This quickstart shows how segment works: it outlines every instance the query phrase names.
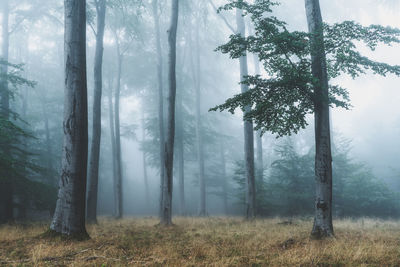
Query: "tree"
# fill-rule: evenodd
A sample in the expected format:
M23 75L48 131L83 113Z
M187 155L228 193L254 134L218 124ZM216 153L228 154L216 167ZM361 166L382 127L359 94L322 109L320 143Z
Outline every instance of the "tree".
M51 232L76 238L89 238L85 228L85 207L87 168L88 140L87 95L86 60L86 1L82 0L64 0L65 18L65 31L64 35L65 43L64 51L65 65L65 90L64 123L63 122L64 136L62 166L57 203L56 208L50 228Z
M89 180L87 206L87 218L89 222L96 223L97 221L97 198L99 174L100 143L101 137L101 108L102 88L103 78L102 80L103 47L104 31L105 27L106 5L106 0L95 0L94 3L97 15L97 31L95 32L96 40L96 45L94 69L94 93L93 116L93 121L92 138L88 178Z
M255 217L256 205L256 192L255 183L254 160L254 141L253 122L250 120L244 120L244 142L245 160L247 184L247 194L246 201L247 205L246 212L247 219L251 219ZM248 85L243 82L248 73L247 57L245 51L239 58L240 62L241 88L242 93L248 92ZM238 30L238 35L244 37L246 36L245 31L245 26L242 9L236 8L236 18ZM247 113L251 111L251 106L247 105L244 109L244 118Z
M163 168L165 158L164 153L165 153L164 146L165 141L164 118L164 103L163 80L163 74L162 67L163 63L161 43L158 6L158 0L154 0L152 1L154 25L155 29L155 36L157 56L157 71L158 93L158 117L159 139L159 146L160 168L160 216L162 216L163 196L163 187L164 183L165 171L164 166Z
M311 235L316 238L333 236L332 211L332 164L329 109L329 91L327 66L324 43L323 29L323 25L319 2L319 0L305 0L305 4L309 31L311 34L310 43L311 41L311 64L312 74L316 81L313 86L314 92L314 115L315 137L316 150L315 161L315 178L316 184L315 207L315 212L314 223Z
M306 33L297 31L291 32L286 28L286 23L272 16L265 16L265 12L270 13L274 4L267 0L259 0L252 4L242 1L233 1L223 7L224 9L243 8L250 16L255 26L255 35L244 38L239 35L232 35L228 43L218 48L224 53L229 53L232 58L240 58L245 50L258 55L270 77L268 79L260 76L248 76L242 83L252 86L250 90L234 97L213 109L227 110L233 113L237 107L243 108L250 105L254 107L251 111L245 114L245 119L256 121L256 130L260 129L264 132L269 131L280 136L296 133L307 125L306 115L315 113L316 169L317 194L315 207L316 211L315 224L311 235L317 238L322 238L333 235L331 208L331 169L329 115L329 106L349 108L349 98L347 90L339 86L328 84L329 79L337 77L344 73L350 75L354 78L370 70L375 74L384 75L391 73L400 76L400 66L393 66L383 63L374 61L360 54L356 49L355 41L361 41L373 51L379 44L399 43L400 30L376 25L364 27L354 22L348 21L331 25L322 25L318 2L306 2L307 12L310 25L310 33Z
M172 223L171 216L172 218L172 199L173 177L173 163L174 149L175 127L175 109L176 87L176 39L178 24L179 4L179 0L172 0L172 8L171 23L168 32L168 42L169 46L168 63L168 82L169 90L167 108L168 112L167 119L166 138L164 148L165 146L164 173L165 175L163 183L163 194L161 224L166 225L171 225Z

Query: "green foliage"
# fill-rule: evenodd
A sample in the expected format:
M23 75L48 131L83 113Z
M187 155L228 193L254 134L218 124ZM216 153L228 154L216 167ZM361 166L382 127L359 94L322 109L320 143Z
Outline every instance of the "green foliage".
M258 0L253 4L243 1L232 1L220 9L228 10L235 8L244 9L245 15L250 16L254 26L254 34L245 38L238 34L230 36L229 42L217 48L218 51L229 54L231 58L236 59L248 52L255 53L263 64L269 78L248 75L243 82L249 86L250 90L245 93L239 94L227 100L224 104L216 106L210 110L228 111L234 113L236 109L251 106L253 110L246 114L245 120L253 120L256 124L256 130L260 129L264 132L269 131L280 136L296 133L307 125L306 115L313 113L315 100L314 87L319 81L314 78L311 72L311 34L298 31L289 31L286 27L286 23L268 14L272 12L272 3L267 0ZM380 44L400 43L400 30L376 25L365 27L351 21L331 25L324 25L324 43L318 45L323 45L326 52L329 78L335 78L342 74L349 74L354 78L369 70L376 74L382 75L391 74L400 75L400 66L392 66L388 64L374 61L362 55L357 51L356 42L363 42L369 49L373 50ZM350 108L348 91L337 85L331 85L329 95L330 104L335 107Z
M275 150L278 159L273 162L265 179L257 185L258 214L262 216L288 216L309 215L313 214L314 196L314 154L311 149L307 154L298 153L292 140L287 139L282 144L277 146ZM374 176L369 168L364 164L353 161L350 157L350 142L343 140L338 140L337 145L333 150L333 211L335 216L346 217L360 217L364 216L379 217L395 217L400 216L400 206L398 202L398 196L383 182ZM244 203L245 183L243 162L239 162L233 178L240 189L236 196L240 203Z

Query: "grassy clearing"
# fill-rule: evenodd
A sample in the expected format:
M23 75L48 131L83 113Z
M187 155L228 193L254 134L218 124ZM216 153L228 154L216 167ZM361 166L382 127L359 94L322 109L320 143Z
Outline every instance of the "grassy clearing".
M334 221L336 238L323 241L309 240L309 234L312 224L311 220L296 219L289 223L283 223L282 219L269 219L246 222L239 218L174 218L175 226L168 228L159 227L157 219L153 218L144 219L127 219L119 221L101 219L99 225L88 226L88 231L92 239L82 242L42 239L37 236L47 230L47 224L4 226L0 227L0 265L11 266L400 266L400 222L367 219Z

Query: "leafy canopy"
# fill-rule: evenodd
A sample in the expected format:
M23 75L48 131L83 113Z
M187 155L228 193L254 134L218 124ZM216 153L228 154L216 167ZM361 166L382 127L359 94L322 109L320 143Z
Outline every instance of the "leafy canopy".
M311 34L299 31L288 31L286 23L271 15L273 6L278 4L267 0L257 0L252 4L242 0L233 0L218 10L244 9L244 16L249 16L254 26L254 34L246 37L236 34L230 36L230 40L225 44L218 47L217 51L227 54L233 59L237 59L248 52L256 54L263 65L268 77L262 77L258 75L247 75L242 83L249 85L250 90L230 98L226 102L211 109L234 113L237 108L243 109L249 105L253 109L245 114L245 120L253 120L256 124L256 130L271 131L279 136L290 135L307 126L306 115L313 113L315 100L314 87L318 82L311 72ZM365 27L353 21L346 21L332 25L324 24L324 45L327 58L327 66L329 79L335 78L343 74L347 74L354 78L369 71L384 76L390 73L400 76L400 66L394 66L369 59L358 51L356 44L360 41L373 51L380 44L390 45L394 43L400 43L400 29L375 25ZM329 85L329 99L331 107L341 107L347 109L351 108L348 91L338 85Z

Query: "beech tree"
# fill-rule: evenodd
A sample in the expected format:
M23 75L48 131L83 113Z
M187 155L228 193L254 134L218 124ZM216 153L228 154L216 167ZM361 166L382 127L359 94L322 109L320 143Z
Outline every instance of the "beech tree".
M350 108L348 90L337 85L330 85L329 80L343 74L349 74L354 78L368 71L384 76L389 73L400 76L400 66L393 66L383 63L374 61L360 54L357 50L356 41L362 42L373 51L379 44L400 43L400 30L376 25L364 27L354 22L350 21L328 25L322 23L318 1L306 1L306 10L310 32L290 31L286 28L286 23L266 14L271 13L274 4L267 0L257 0L253 4L243 1L235 0L226 5L222 9L242 8L250 16L255 28L254 35L244 37L238 34L230 36L230 41L217 49L224 53L229 53L232 58L241 58L246 51L257 54L270 78L265 78L259 75L249 75L241 82L251 87L248 91L228 99L225 103L211 110L228 110L233 114L238 107L244 110L248 106L252 106L253 110L245 112L245 119L256 123L255 129L264 132L269 131L280 136L289 135L305 128L308 123L306 119L306 114L315 114L315 139L316 147L315 170L316 191L315 206L315 217L312 236L316 238L333 236L332 217L332 174L330 144L329 111L330 106Z
M164 171L164 175L162 199L161 225L172 225L172 200L173 178L173 162L174 150L175 128L175 109L176 87L176 39L178 24L179 4L179 0L172 0L172 10L170 27L168 31L168 42L169 46L168 61L168 88L167 119L166 138L164 148L165 146Z
M87 84L86 69L86 0L64 0L65 18L65 31L64 35L65 43L64 49L65 71L65 84L64 121L63 125L64 135L62 166L57 203L50 230L58 234L81 238L88 238L85 226L85 203L87 170L88 138Z
M94 92L93 115L93 120L92 137L88 176L89 182L87 205L87 218L89 222L96 223L97 221L97 198L99 174L100 143L101 137L101 110L102 88L103 78L102 80L103 47L104 31L105 27L106 5L106 0L95 0L94 4L95 6L97 17L97 30L94 32L96 37L96 46L94 68Z

